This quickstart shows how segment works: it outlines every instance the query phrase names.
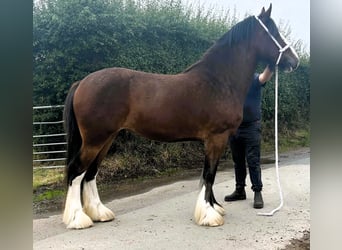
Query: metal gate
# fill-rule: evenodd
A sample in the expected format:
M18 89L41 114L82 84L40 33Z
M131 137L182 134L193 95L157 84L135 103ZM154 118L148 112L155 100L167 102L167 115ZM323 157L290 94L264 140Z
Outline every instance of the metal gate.
M59 168L64 167L64 163L66 159L66 144L65 135L63 124L63 111L64 105L57 105L53 106L39 106L33 107L33 120L34 118L33 127L33 169L42 168Z

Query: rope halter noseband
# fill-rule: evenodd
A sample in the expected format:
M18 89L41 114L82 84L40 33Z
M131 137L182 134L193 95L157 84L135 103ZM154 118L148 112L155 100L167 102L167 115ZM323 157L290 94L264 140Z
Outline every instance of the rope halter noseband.
M269 30L263 22L256 16L254 16L270 37L274 42L279 49L279 54L278 58L276 62L276 66L278 65L284 52L289 48L291 47L289 43L285 42L286 40L280 33L280 35L283 40L284 41L286 45L283 48L270 32Z

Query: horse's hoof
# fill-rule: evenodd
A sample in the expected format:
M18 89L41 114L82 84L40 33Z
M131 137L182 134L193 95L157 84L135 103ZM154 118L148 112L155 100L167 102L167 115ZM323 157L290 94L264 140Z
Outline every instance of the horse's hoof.
M211 206L210 207L209 202L206 207L205 207L199 211L195 212L195 220L198 225L203 226L209 226L211 227L220 226L224 224L224 220L222 215L218 212Z
M224 224L224 220L223 216L224 214L224 208L216 204L215 204L213 208L209 203L205 201L204 196L205 191L205 187L203 187L198 197L194 214L195 222L199 225L204 226L208 226L212 227L216 226L220 226Z
M74 215L73 218L70 219L72 220L68 220L64 219L64 223L67 224L67 228L70 229L81 229L88 228L92 226L93 226L93 222L89 216L85 214L82 210L77 210Z
M110 221L115 219L115 216L113 212L101 203L100 202L97 206L89 207L84 207L84 212L94 221L99 221L103 222Z

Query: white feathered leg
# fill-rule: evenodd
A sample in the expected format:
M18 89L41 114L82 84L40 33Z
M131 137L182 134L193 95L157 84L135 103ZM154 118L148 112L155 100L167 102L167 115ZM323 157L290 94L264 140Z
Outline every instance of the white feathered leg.
M224 224L224 217L223 219L224 209L218 205L217 204L215 208L210 205L210 203L205 200L205 185L203 185L202 188L201 192L199 194L196 205L194 215L195 220L198 225L205 226L220 226Z
M217 204L214 204L214 209L222 216L226 215L225 214L225 211L223 207Z
M110 221L114 219L115 217L114 213L109 209L103 205L103 204L100 200L97 188L96 181L96 176L94 179L88 182L86 181L84 182L83 191L83 202L84 204L83 209L86 214L94 221Z
M82 209L81 196L81 184L85 174L85 171L84 173L78 176L73 180L71 185L68 188L67 196L65 206L63 217L63 221L67 226L67 228L74 229L78 229L87 228L93 225L93 221L90 218L90 217L85 214Z

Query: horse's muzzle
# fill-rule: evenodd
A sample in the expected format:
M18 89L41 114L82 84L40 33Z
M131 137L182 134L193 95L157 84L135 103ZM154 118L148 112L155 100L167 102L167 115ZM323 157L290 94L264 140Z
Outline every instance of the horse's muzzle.
M286 58L286 60L281 61L279 65L280 69L285 72L288 73L289 73L297 69L299 65L299 59L295 57L290 57L292 58Z

